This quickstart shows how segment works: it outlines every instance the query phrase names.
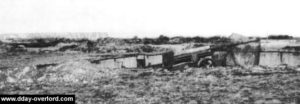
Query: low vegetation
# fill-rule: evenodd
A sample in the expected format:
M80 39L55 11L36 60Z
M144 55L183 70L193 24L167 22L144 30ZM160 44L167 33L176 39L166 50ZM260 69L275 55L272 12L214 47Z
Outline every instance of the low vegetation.
M172 71L172 72L162 69L154 69L150 68L146 69L118 69L117 74L115 72L117 71L112 71L111 76L106 76L89 83L80 82L82 83L50 82L38 82L29 84L27 83L7 83L1 85L1 94L75 94L77 104L105 104L109 103L124 104L193 104L283 104L296 104L296 98L299 98L300 94L300 83L299 72L293 69L267 68L254 68L244 69L237 67L216 67L207 69L201 68L188 68L182 71ZM110 73L108 70L106 73Z

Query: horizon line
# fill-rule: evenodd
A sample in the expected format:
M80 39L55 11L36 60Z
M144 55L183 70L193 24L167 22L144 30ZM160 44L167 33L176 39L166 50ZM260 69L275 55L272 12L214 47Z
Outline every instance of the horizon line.
M264 36L254 35L256 36L249 36L242 34L238 33L234 33L234 32L228 35L229 34L224 34L206 35L185 35L175 34L157 33L155 34L157 35L148 37L146 35L143 37L137 35L126 33L123 34L130 35L130 37L126 36L125 37L119 36L114 36L114 35L107 32L29 32L27 33L0 33L0 39L5 39L20 38L24 39L29 38L52 38L50 37L59 38L71 38L69 39L76 38L82 38L95 39L108 37L115 38L131 38L135 37L142 38L155 38L161 36L161 35L169 37L198 37L213 37L217 36L224 37L228 37L232 35L239 35L247 37L256 37L265 38L269 36L287 35L296 38L298 37L288 34L267 34ZM121 34L123 33L118 33Z

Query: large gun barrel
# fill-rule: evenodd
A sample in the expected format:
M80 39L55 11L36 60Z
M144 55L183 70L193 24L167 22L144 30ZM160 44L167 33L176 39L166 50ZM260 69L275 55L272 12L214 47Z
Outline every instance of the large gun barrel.
M259 39L255 39L257 40L253 40L244 42L230 43L222 44L212 45L210 49L213 51L221 51L228 50L236 46L243 44L247 44L253 42L259 42Z

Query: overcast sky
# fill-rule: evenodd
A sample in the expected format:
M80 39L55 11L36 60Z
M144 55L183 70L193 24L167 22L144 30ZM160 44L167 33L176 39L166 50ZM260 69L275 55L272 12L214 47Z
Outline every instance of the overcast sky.
M46 32L105 32L114 37L131 37L135 36L144 37L155 37L161 34L169 36L181 35L192 36L197 35L202 36L223 35L227 36L234 32L250 36L266 36L270 34L289 34L295 36L300 36L300 8L298 0L212 0L0 0L0 33L23 33Z

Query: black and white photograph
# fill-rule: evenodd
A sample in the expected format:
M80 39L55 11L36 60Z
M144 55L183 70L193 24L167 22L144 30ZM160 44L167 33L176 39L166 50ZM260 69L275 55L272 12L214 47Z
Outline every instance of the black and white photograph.
M300 104L300 1L296 0L0 0L0 104Z

